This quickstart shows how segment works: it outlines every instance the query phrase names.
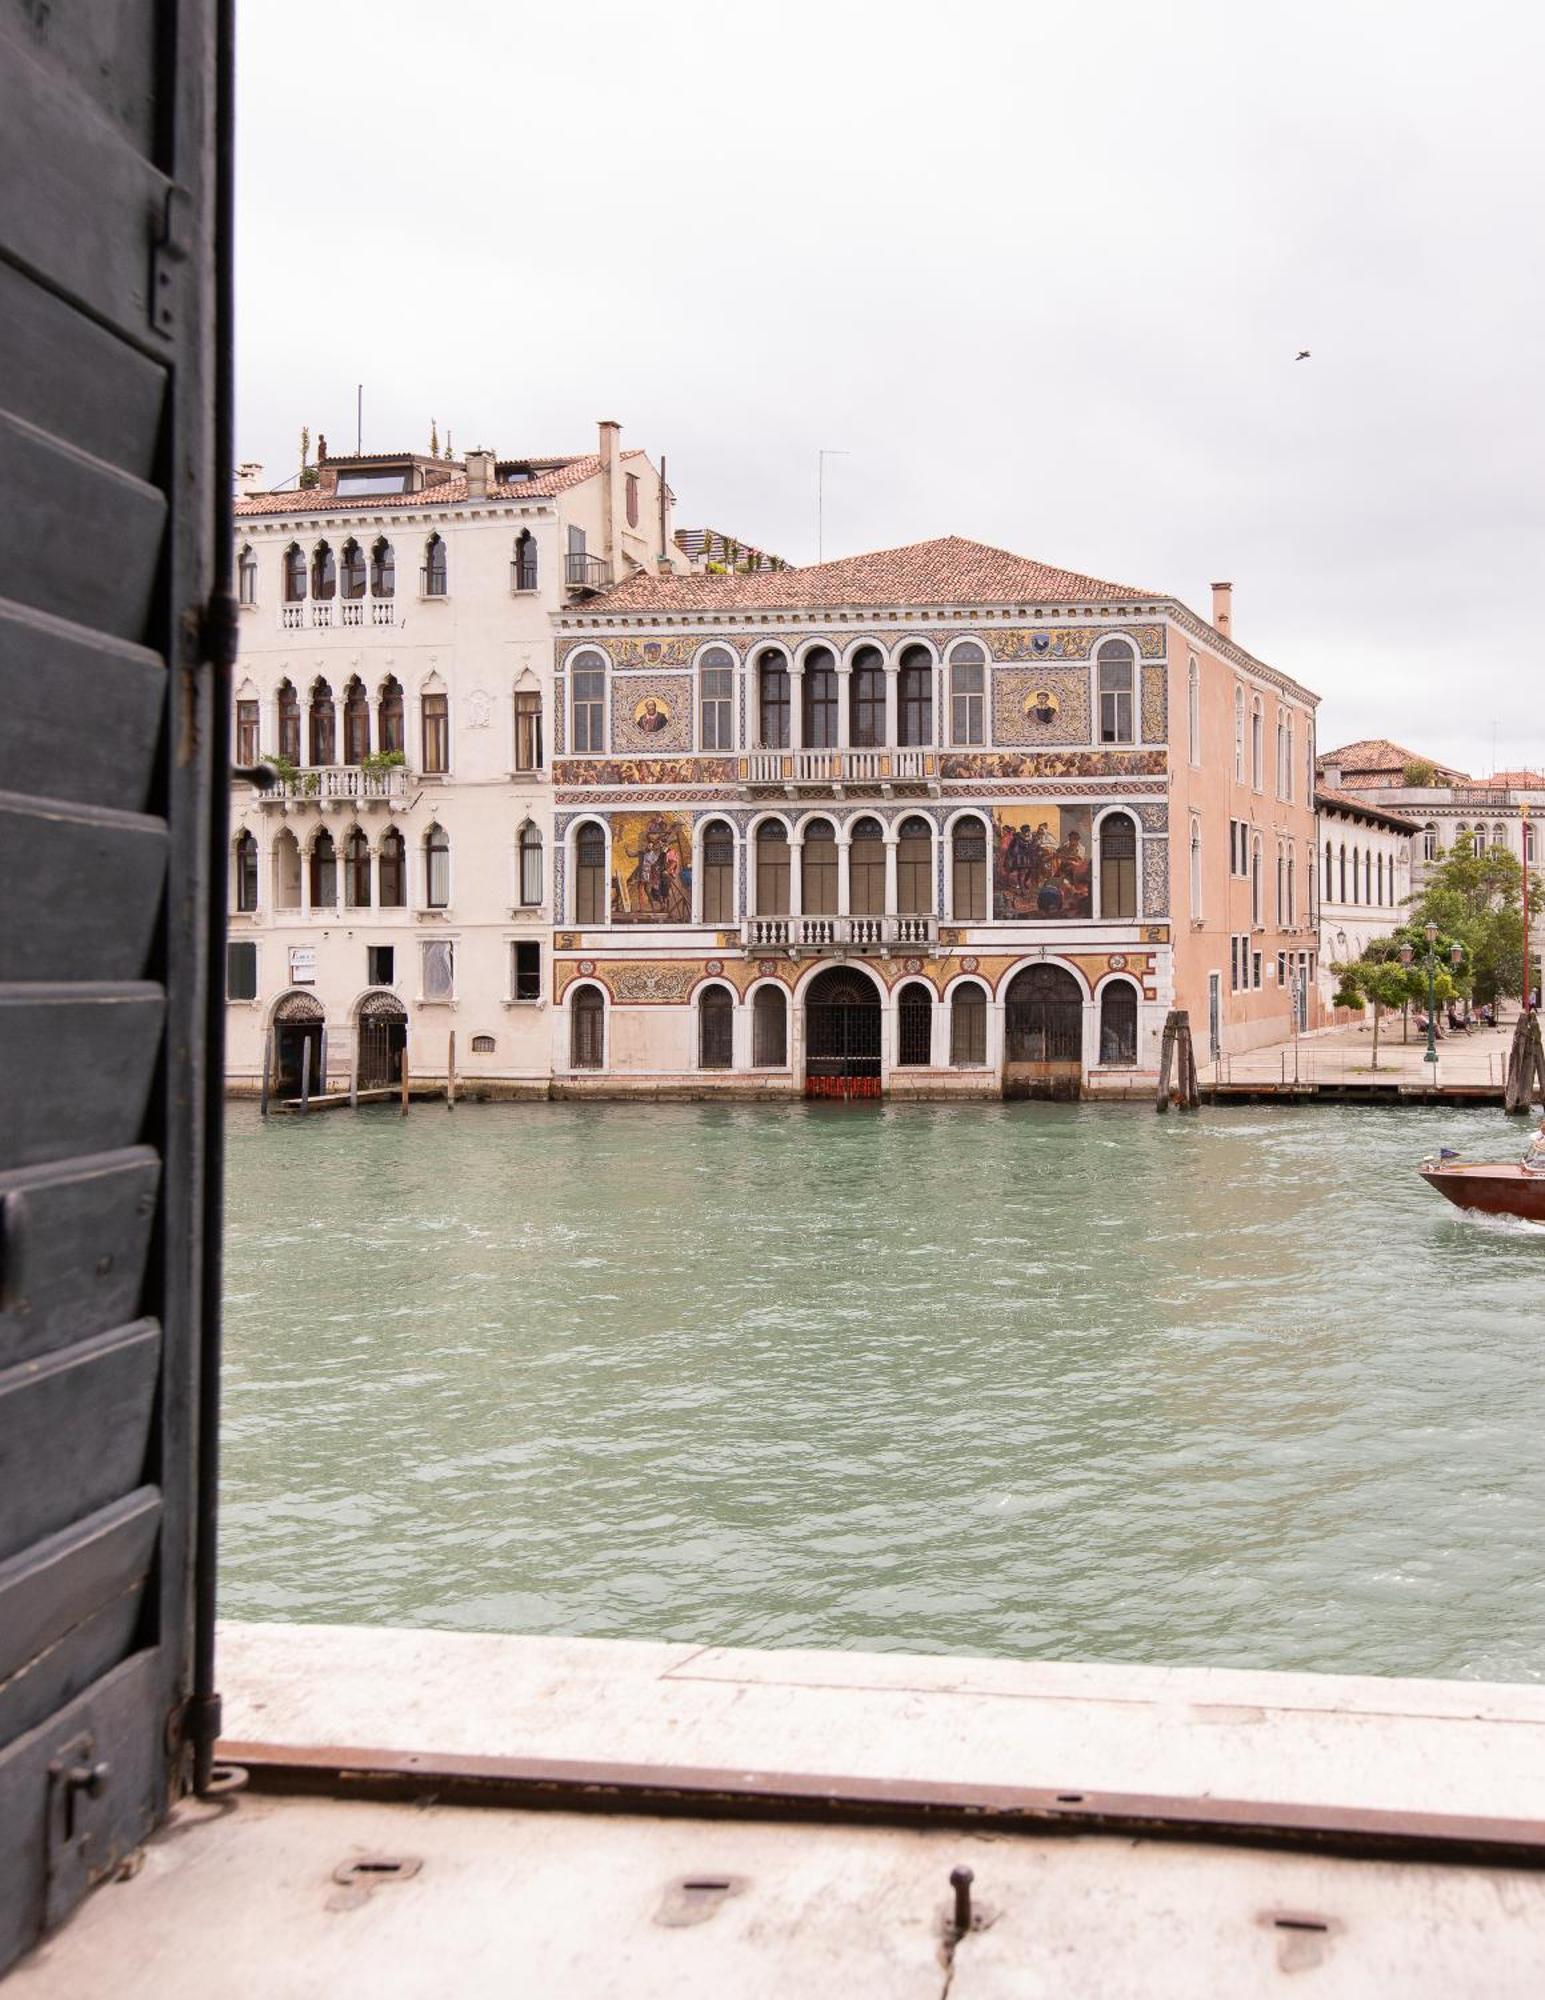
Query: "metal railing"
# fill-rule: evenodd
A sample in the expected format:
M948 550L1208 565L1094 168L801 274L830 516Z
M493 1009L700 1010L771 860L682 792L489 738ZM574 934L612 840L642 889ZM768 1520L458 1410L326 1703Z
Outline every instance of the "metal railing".
M519 594L534 592L538 589L537 566L535 562L525 563L513 559L510 566L511 578L510 586L512 593Z
M597 591L609 588L612 582L612 565L605 559L585 553L570 553L565 556L565 584L569 589L583 591Z
M745 920L742 927L743 946L749 951L802 949L827 950L869 947L931 947L937 939L937 918L932 914L853 915L755 916Z

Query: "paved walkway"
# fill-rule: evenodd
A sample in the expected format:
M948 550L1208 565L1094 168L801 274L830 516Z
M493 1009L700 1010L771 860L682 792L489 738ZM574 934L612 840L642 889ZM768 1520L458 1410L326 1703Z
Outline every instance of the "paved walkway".
M1445 1034L1439 1041L1435 1078L1425 1059L1426 1039L1412 1023L1409 1043L1403 1043L1399 1016L1386 1016L1380 1024L1377 1070L1373 1065L1372 1021L1322 1032L1222 1058L1220 1064L1201 1067L1201 1084L1289 1083L1326 1084L1405 1084L1414 1086L1503 1088L1515 1017L1494 1029L1475 1028L1469 1035Z

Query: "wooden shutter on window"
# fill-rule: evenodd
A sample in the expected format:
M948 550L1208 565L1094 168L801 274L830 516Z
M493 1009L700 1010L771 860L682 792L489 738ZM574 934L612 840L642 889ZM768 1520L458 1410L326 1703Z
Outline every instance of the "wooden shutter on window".
M195 1670L208 1667L195 1613L201 1326L206 1206L207 993L213 901L223 899L224 789L209 753L225 753L229 676L207 664L232 622L208 616L217 570L229 586L226 454L216 249L227 177L215 138L229 30L218 0L57 0L0 14L0 851L0 1437L0 1973L150 1831L184 1782Z

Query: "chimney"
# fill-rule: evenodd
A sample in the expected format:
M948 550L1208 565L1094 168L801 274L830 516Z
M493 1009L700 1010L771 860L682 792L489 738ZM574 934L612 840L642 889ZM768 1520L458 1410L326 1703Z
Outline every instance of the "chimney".
M263 478L264 467L260 462L249 462L240 463L236 469L235 490L236 498L245 498L264 491Z
M598 425L602 483L602 511L605 528L605 544L604 555L613 576L617 575L619 539L616 518L618 449L621 426L616 420L600 420Z
M1215 628L1223 637L1232 638L1232 582L1213 582L1212 589L1213 602L1212 621Z
M473 449L466 452L465 467L467 486L467 499L472 500L486 499L495 478L494 452L483 449Z
M1321 765L1317 775L1317 782L1329 790L1341 790L1343 771L1338 763Z

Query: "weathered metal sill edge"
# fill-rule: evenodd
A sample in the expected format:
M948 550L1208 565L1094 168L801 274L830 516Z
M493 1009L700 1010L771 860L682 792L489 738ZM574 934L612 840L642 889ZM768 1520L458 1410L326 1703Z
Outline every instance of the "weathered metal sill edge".
M350 1746L295 1746L223 1741L217 1752L222 1763L243 1767L253 1792L517 1809L908 1827L947 1827L1040 1835L1097 1836L1311 1852L1341 1858L1545 1870L1545 1821L1206 1798L666 1766L392 1751Z

